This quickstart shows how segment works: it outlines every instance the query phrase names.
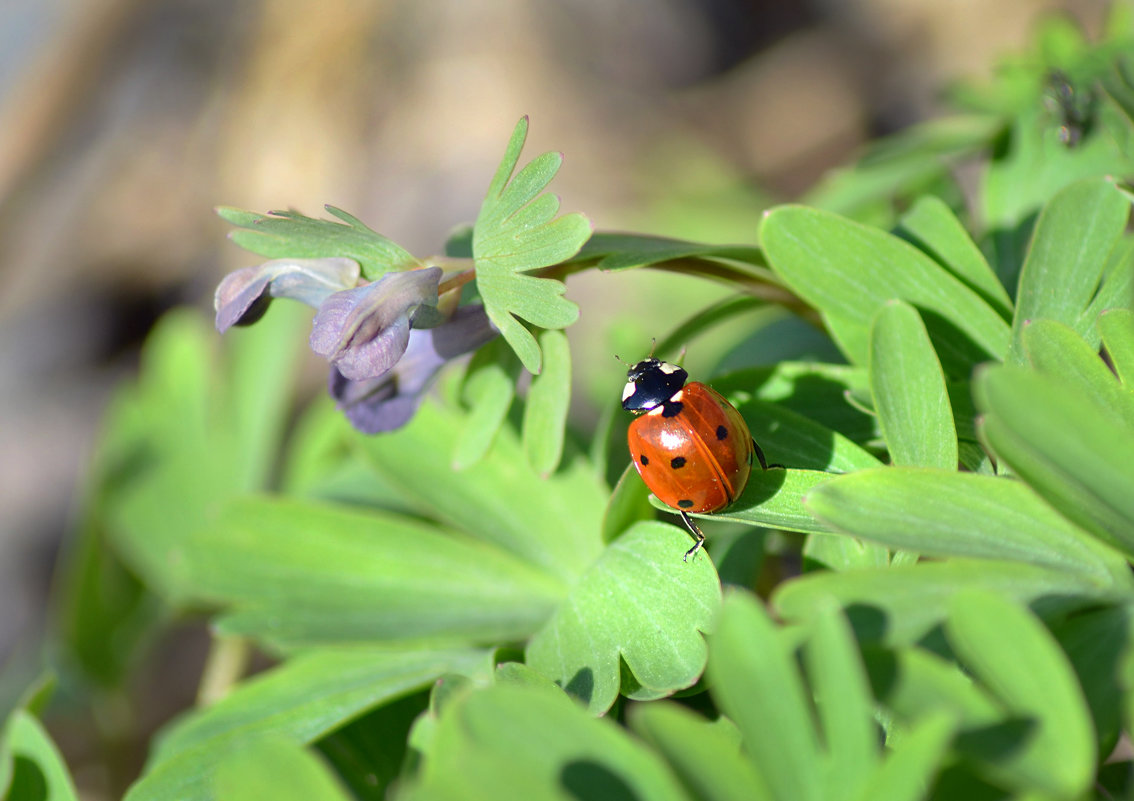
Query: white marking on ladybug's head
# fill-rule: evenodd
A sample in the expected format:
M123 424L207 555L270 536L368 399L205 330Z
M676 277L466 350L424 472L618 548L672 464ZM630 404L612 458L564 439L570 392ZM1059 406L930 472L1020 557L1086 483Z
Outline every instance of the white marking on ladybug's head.
M680 367L674 364L662 361L660 361L658 366L661 372L667 374L671 374L681 369Z
M633 395L636 390L636 386L634 382L630 381L625 384L622 394L621 400L624 402Z

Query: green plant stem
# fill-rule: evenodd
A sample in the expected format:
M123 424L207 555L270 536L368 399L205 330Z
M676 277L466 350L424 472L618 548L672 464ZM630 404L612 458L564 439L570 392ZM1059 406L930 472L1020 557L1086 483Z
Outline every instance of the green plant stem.
M197 702L199 706L209 706L224 698L245 672L251 655L250 645L247 638L215 636L212 641L197 693Z

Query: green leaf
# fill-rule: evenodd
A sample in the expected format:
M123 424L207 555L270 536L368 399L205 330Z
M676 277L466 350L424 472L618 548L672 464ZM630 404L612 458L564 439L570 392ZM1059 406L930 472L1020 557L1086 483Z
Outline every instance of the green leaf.
M661 264L667 262L697 259L724 259L758 267L764 266L764 259L759 248L751 245L729 245L707 244L656 236L616 233L595 233L576 255L575 261L597 260L596 266L602 270L620 270ZM758 274L768 278L772 277L769 270Z
M817 521L803 506L803 497L808 491L832 478L834 474L817 471L773 468L767 471L754 470L743 493L732 505L710 515L696 515L704 518L739 522L766 527L805 533L831 531L827 526ZM651 502L656 508L676 514L675 510L651 496Z
M964 557L1017 561L1078 575L1084 582L1130 587L1124 560L1055 512L1026 485L1002 478L924 468L878 468L836 478L808 493L804 501L806 508L831 528L894 548L907 549L933 557Z
M886 567L890 562L890 553L887 549L872 542L845 535L816 532L811 532L805 540L802 554L808 560L819 563L830 570L840 571L869 567Z
M222 799L272 799L276 801L348 801L351 797L322 759L298 745L283 738L266 737L239 748L224 757L217 766L215 777L216 797Z
M541 332L538 338L543 356L543 371L532 379L527 397L522 427L522 439L529 462L534 470L545 478L555 470L562 456L567 416L571 398L571 358L567 337L562 331L546 330Z
M803 648L804 662L810 682L826 754L822 773L825 785L823 799L855 799L881 761L878 730L874 720L874 703L869 682L850 626L836 605L832 603L819 611L812 623L812 630Z
M955 734L956 724L954 715L947 711L938 711L918 721L892 749L886 761L873 775L863 790L857 797L858 801L918 801L926 797L927 788L931 787L948 754L949 746Z
M558 153L546 153L536 158L513 176L527 134L528 122L525 116L517 124L500 165L491 183L474 227L473 250L477 274L477 287L490 318L530 372L539 373L542 366L539 347L531 333L516 318L522 318L539 327L557 329L571 325L578 317L578 307L562 297L566 287L558 280L529 276L524 273L565 261L576 254L591 234L591 224L582 214L574 213L555 218L559 208L558 198L541 194L558 171L562 158Z
M511 352L500 340L494 340L474 354L468 366L462 389L464 398L470 404L470 411L464 427L458 436L454 449L452 463L455 470L464 470L480 461L489 449L506 418L515 395L515 384L518 376L519 364Z
M711 637L708 672L712 694L722 712L734 721L742 732L745 751L767 783L773 798L817 801L824 797L821 773L815 767L821 763L819 738L812 721L809 697L796 666L794 653L780 636L768 615L752 596L738 592L729 596L724 603L716 631Z
M1060 381L1082 397L1105 409L1113 416L1123 422L1128 429L1134 430L1134 391L1121 385L1100 356L1071 328L1054 320L1040 319L1025 326L1022 333L1023 346L1029 360L1038 371Z
M221 630L289 644L428 641L454 643L515 640L529 635L547 619L564 591L561 582L504 551L402 516L287 499L264 499L238 501L209 528L198 532L177 554L196 597L231 607L220 623Z
M1021 782L1020 790L1032 790L1062 798L1080 798L1092 784L1097 753L1089 711L1073 670L1064 653L1041 622L1023 607L987 591L969 590L954 597L945 629L950 643L962 663L998 698L1007 711L1034 723L1023 742L996 762L998 771Z
M665 757L682 782L696 798L708 801L771 801L772 797L763 778L752 763L740 753L738 734L723 727L728 722L723 718L711 723L686 708L673 703L659 702L634 706L630 713L630 727Z
M863 365L868 361L869 326L880 307L889 299L901 299L915 306L926 321L941 361L951 375L966 375L973 364L1004 355L1009 341L1009 326L979 295L915 247L883 231L855 223L837 215L805 207L787 205L768 211L759 232L765 255L781 278L796 294L818 309L852 363Z
M432 759L426 760L418 780L402 797L410 801L457 801L464 799L515 798L527 801L575 801L579 799L634 798L656 801L689 801L676 778L653 752L607 719L593 719L561 693L533 687L499 685L472 692L446 706L438 722Z
M8 718L0 734L0 797L17 801L35 801L39 799L54 801L77 801L79 795L61 754L40 722L25 709L16 709Z
M271 478L292 396L291 387L300 343L310 316L296 304L275 310L252 329L238 331L226 339L223 355L216 353L219 339L200 315L177 311L162 319L147 340L142 357L142 373L132 397L132 425L138 425L139 445L132 457L134 466L106 506L113 547L156 593L175 602L187 592L172 553L198 529L207 526L227 499L265 487ZM170 514L171 499L176 499L177 514Z
M1128 390L1134 389L1134 312L1127 309L1112 309L1105 312L1099 317L1098 324L1106 354L1110 363L1124 386Z
M1130 201L1116 188L1112 180L1099 178L1077 182L1060 191L1047 203L1037 223L1021 273L1013 329L1013 342L1008 358L1009 363L1021 364L1024 360L1023 329L1026 321L1048 318L1074 326L1094 295L1109 255L1121 238L1129 213Z
M743 401L738 398L734 404L749 424L750 432L759 444L771 464L780 463L795 468L848 472L882 464L876 457L843 435L789 409L756 400Z
M955 468L958 461L957 432L943 373L927 331L916 309L900 301L889 301L878 311L871 330L869 366L873 401L893 465Z
M1098 329L1100 317L1107 310L1128 309L1134 296L1134 236L1125 234L1112 252L1099 289L1089 304L1082 312L1073 328L1082 334L1092 347L1100 347L1101 333Z
M128 791L126 801L175 798L188 801L217 799L211 781L216 764L235 749L271 734L294 744L308 744L370 708L428 685L446 672L480 672L489 665L484 652L463 650L405 650L372 647L311 651L243 683L222 700L179 720L160 738L143 775Z
M373 281L387 272L411 269L422 264L415 257L385 237L375 232L353 216L332 206L325 206L326 210L342 222L311 218L294 211L272 211L265 215L224 206L216 208L217 215L243 230L233 231L229 236L237 245L270 259L341 257L352 258L360 264L364 277Z
M985 588L1006 594L1025 602L1036 602L1047 611L1060 612L1128 596L1130 592L1101 587L1077 574L1070 574L1028 564L967 559L954 559L947 562L923 562L913 565L863 569L840 572L813 572L778 586L772 597L773 608L786 621L805 621L814 617L830 597L834 597L845 610L860 641L880 641L885 645L908 644L917 641L937 626L945 617L950 599L964 588Z
M979 375L974 388L978 406L985 414L980 431L993 451L1063 515L1122 549L1128 555L1134 554L1134 497L1129 488L1134 485L1134 466L1129 455L1134 452L1134 431L1111 413L1067 386L1064 380L1018 368L994 367Z
M899 232L907 236L980 296L1006 320L1012 317L1012 302L1006 290L964 227L946 204L935 196L928 195L919 198L910 210L901 218Z
M374 469L419 513L495 545L552 575L569 581L582 574L601 552L601 519L609 494L585 460L572 453L564 466L548 479L542 479L531 469L515 432L507 425L500 430L489 452L473 471L453 471L449 458L452 444L464 425L463 417L434 403L426 403L405 428L383 437L354 438Z
M595 713L605 712L619 695L621 661L629 668L637 685L631 696L657 697L691 686L702 673L707 652L702 632L710 631L720 600L720 586L715 572L707 557L683 561L682 556L688 546L688 538L679 528L655 522L638 523L610 545L592 567L580 578L554 616L531 638L526 651L527 663L562 686Z

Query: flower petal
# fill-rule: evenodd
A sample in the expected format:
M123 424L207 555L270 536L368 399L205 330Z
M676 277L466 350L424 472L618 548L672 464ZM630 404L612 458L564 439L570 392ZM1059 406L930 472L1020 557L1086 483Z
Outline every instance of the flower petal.
M314 319L310 345L315 352L326 357L347 379L363 380L380 376L393 367L402 356L408 344L412 317L419 308L436 306L437 290L442 273L438 266L425 269L388 273L374 283L333 294L324 301Z
M333 293L352 287L357 283L360 272L359 264L351 259L335 257L319 259L280 259L241 269L228 274L217 287L214 299L217 330L223 333L232 325L248 325L257 321L265 313L271 298L286 298L295 299L317 308Z
M477 349L497 335L481 305L460 307L447 323L432 329L410 331L408 346L403 357L391 371L381 377L352 381L332 366L329 382L329 391L353 426L364 433L372 434L394 430L407 423L413 416L441 367L448 361Z

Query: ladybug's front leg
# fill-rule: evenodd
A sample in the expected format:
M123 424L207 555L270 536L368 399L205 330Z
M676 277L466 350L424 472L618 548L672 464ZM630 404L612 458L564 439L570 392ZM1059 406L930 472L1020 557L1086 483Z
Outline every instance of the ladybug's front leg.
M705 539L705 536L689 515L684 510L679 510L679 513L695 540L695 544L684 554L683 561L687 561L691 555L695 556L697 552L701 549Z
M752 442L752 446L756 456L763 470L767 470L777 468L782 469L786 469L784 465L779 463L768 464L762 450L753 437Z

